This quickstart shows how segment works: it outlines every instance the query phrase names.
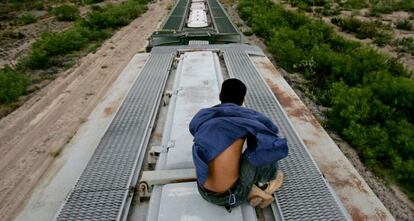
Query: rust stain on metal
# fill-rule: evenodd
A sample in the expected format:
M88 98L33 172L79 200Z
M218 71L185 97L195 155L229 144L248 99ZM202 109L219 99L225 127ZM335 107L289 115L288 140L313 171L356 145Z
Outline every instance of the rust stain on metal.
M280 102L282 106L287 107L294 107L294 102L292 98L290 97L282 90L275 84L269 79L265 79L267 83L270 87L273 92L277 97L278 101Z
M338 176L337 171L343 169L339 167L340 163L339 161L337 164L330 164L323 167L323 172L327 178L328 176L329 178L329 183L335 187L336 188L344 189L346 188L350 188L357 189L360 193L369 194L367 190L362 182L356 175L352 173L348 173L347 176Z
M292 97L287 93L275 84L269 79L266 78L265 80L278 100L285 109L290 117L295 117L302 120L306 121L310 123L317 129L319 129L320 125L318 121L312 116L305 106L301 105L297 105L299 104L299 100Z
M104 115L107 116L111 115L113 113L114 109L114 107L106 107L104 110Z
M362 212L361 212L359 208L353 207L352 208L348 208L348 211L350 215L351 216L353 221L364 221L368 220L368 216L366 215Z
M114 101L113 101L108 105L110 106L105 107L103 111L103 116L106 117L107 117L113 114L116 109L119 105L121 101L122 98L119 98Z
M314 141L306 139L303 139L303 141L307 147L311 147L317 144L314 142Z

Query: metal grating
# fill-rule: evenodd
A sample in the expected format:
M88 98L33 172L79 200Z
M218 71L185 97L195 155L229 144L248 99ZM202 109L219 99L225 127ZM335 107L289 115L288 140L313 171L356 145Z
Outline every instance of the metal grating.
M169 16L168 17L163 26L162 29L166 30L170 30L170 29L178 31L179 29L180 31L181 25L182 23L187 10L188 0L179 0Z
M234 27L221 4L216 0L208 0L209 7L211 10L211 14L215 22L216 27L219 33L238 33L237 29Z
M305 147L289 122L280 105L260 75L246 52L240 51L226 50L224 54L226 65L229 71L230 77L235 77L240 79L247 85L248 89L245 105L264 113L272 119L276 123L280 130L281 135L287 138L289 143L289 156L281 161L280 165L286 175L285 182L281 189L277 194L279 204L284 220L346 220L347 216L342 208L335 198L314 162Z
M142 162L152 125L168 75L174 55L171 53L158 54L154 53L149 58L144 68L137 78L95 151L93 155L74 188L64 203L55 220L120 220L128 197L130 187L134 185L136 172L140 170Z
M196 40L191 40L190 42L189 40L189 45L209 45L209 42L208 41Z

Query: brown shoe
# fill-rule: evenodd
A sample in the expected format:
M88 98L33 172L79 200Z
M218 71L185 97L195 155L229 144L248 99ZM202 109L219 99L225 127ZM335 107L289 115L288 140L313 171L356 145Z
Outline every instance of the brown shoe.
M273 194L276 191L282 186L284 178L284 174L282 170L278 170L277 173L277 175L275 179L270 181L267 183L267 187L264 191L269 194Z
M253 207L255 207L259 205L261 206L265 204L269 205L274 199L273 199L272 195L269 194L265 192L255 185L253 185L251 190L249 194L247 200L248 198L249 204ZM264 208L263 206L262 208Z

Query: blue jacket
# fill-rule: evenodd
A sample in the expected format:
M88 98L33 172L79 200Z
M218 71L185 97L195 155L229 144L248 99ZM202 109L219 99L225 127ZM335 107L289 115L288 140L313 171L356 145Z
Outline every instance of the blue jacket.
M201 109L192 119L189 126L190 133L194 136L194 142L192 151L194 164L195 164L198 183L202 186L208 177L208 163L233 143L237 138L245 137L249 134L253 136L248 136L246 154L250 163L255 166L261 166L275 163L279 160L287 156L288 152L287 140L278 136L278 128L263 114L254 110L236 105L232 103L222 103L209 108Z

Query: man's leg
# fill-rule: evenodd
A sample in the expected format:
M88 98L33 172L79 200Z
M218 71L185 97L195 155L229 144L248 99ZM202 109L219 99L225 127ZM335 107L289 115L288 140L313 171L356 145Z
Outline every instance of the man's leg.
M241 204L247 200L250 200L253 196L257 196L255 200L251 203L253 207L260 203L264 200L269 204L273 199L271 195L258 188L255 184L258 182L266 182L270 181L275 178L276 173L277 169L277 165L269 165L260 167L256 167L250 164L245 154L241 155L240 168L240 175L237 188L235 189L234 193L236 197L237 205Z

